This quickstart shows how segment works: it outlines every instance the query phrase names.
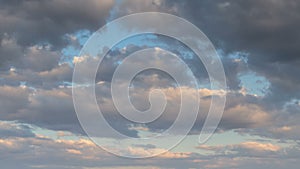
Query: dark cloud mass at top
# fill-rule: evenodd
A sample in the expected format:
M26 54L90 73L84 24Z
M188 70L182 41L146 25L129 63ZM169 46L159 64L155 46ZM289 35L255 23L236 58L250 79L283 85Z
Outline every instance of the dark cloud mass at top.
M267 61L272 62L281 61L285 62L292 61L299 59L299 38L300 3L296 0L288 0L284 1L276 0L267 0L263 1L257 0L246 0L242 1L228 0L208 1L210 0L203 0L199 1L177 1L179 2L169 1L183 7L178 10L188 19L198 26L218 45L228 52L237 51L244 51L249 52L253 55L250 61Z
M299 98L299 89L299 85L300 53L300 3L296 0L288 0L284 1L276 0L246 0L242 1L228 0L211 1L209 0L203 0L199 1L169 1L170 5L180 6L178 15L182 15L201 28L214 43L218 47L227 53L238 51L248 53L248 65L250 69L266 77L271 82L270 95L267 99L269 103L273 103L281 105L292 97Z
M60 48L67 44L64 40L64 35L67 33L73 33L81 29L88 29L94 31L106 23L106 20L109 15L109 12L114 2L110 0L101 1L101 4L95 0L84 1L78 0L71 1L65 0L32 0L8 1L2 0L0 8L0 20L1 24L0 29L2 38L4 33L11 35L17 39L17 42L23 46L33 45L37 43L50 43L55 48Z

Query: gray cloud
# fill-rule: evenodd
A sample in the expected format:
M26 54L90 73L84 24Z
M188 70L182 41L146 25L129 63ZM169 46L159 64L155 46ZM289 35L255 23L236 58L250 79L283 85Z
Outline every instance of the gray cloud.
M203 0L199 1L169 1L170 6L178 6L178 14L188 19L206 33L216 46L228 53L238 51L248 53L248 65L251 70L266 77L271 83L271 93L266 99L270 106L281 106L292 97L299 97L299 95L291 90L298 86L292 85L299 83L299 78L296 72L299 72L299 54L300 56L299 45L300 39L299 35L300 25L298 21L300 20L300 13L298 9L300 4L296 0L278 1L269 0L263 1L256 0L236 1L226 0L216 1Z
M12 123L8 122L4 122L0 121L0 138L20 137L23 138L31 137L35 137L35 135L32 131L32 130L28 125Z
M226 51L244 51L251 52L252 56L249 60L272 61L286 61L296 59L298 58L299 50L298 46L299 42L299 25L298 21L300 16L299 7L299 3L294 0L288 0L284 2L268 0L266 1L252 0L240 1L226 0L216 1L203 0L199 1L186 1L178 2L177 6L181 5L180 13L189 19L207 34L211 38L216 42L220 41Z
M71 2L67 1L54 0L48 1L44 0L40 1L32 0L34 1L12 1L14 2L1 1L0 16L0 24L1 22L0 30L1 34L6 33L13 36L17 39L17 42L23 46L33 45L37 43L42 43L47 42L53 45L54 48L58 48L65 44L64 35L67 33L72 33L81 29L86 29L95 30L106 22L107 17L109 16L109 12L114 2L110 0L98 2L100 1L92 0L87 2L76 0Z

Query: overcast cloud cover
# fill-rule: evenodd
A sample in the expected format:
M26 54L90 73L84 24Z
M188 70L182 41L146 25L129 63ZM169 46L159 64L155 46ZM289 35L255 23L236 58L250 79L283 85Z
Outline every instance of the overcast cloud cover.
M300 163L300 47L300 2L296 0L199 0L195 1L183 0L151 0L147 1L135 0L19 0L0 0L0 164L2 168L43 168L47 169L58 168L75 168L90 169L107 168L116 169L123 168L154 169L216 168L225 169L230 168L249 169L258 168L267 169L298 168ZM121 133L134 137L139 137L144 133L158 133L170 127L177 116L180 102L180 94L174 80L168 74L153 70L146 71L136 75L130 90L131 100L137 109L144 110L149 107L148 96L150 89L161 88L169 99L164 114L155 122L143 125L130 122L119 115L111 99L110 86L113 73L120 62L127 56L139 50L155 46L157 56L162 57L166 54L160 49L166 49L180 56L192 70L201 86L199 89L185 88L189 92L197 92L201 95L199 116L189 135L185 141L174 149L155 158L136 160L117 157L102 150L87 138L77 119L72 100L72 76L74 65L86 58L77 57L84 43L93 32L114 19L129 14L152 11L169 13L185 18L201 29L214 44L222 60L226 75L228 88L225 110L215 135L204 145L197 145L197 139L209 108L212 95L221 96L225 92L210 89L208 76L202 63L184 44L173 39L159 35L152 35L132 37L115 46L108 54L100 65L96 79L96 91L98 104L109 124ZM142 146L134 145L128 148L128 154L148 154L156 149L155 145ZM100 138L111 138L110 132L100 131ZM139 60L139 64L146 64L152 60ZM168 66L168 59L160 61L164 66Z

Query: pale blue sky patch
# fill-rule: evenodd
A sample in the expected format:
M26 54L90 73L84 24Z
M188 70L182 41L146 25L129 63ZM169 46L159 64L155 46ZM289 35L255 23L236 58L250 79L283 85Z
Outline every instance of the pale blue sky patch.
M246 93L259 96L263 96L267 94L269 90L270 84L270 82L265 77L258 75L257 74L253 72L248 72L250 73L242 74L239 77L239 78L241 81L241 87L245 89L246 91Z
M61 52L62 55L59 63L61 64L63 63L67 63L71 66L73 66L73 58L76 56L78 56L81 48L86 42L91 35L92 34L91 31L87 30L80 30L73 34L69 34L65 35L65 39L66 39L72 43L69 43L69 45L62 49ZM74 41L76 42L71 42Z

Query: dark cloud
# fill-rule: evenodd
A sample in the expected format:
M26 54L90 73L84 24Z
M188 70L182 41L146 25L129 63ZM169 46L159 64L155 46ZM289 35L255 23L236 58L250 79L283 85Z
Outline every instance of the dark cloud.
M300 4L297 0L289 0L285 1L271 0L262 1L258 0L247 0L243 1L225 0L216 1L204 0L198 1L168 1L168 5L171 7L177 6L177 15L184 17L200 28L213 42L221 50L228 54L235 52L244 52L248 54L247 59L247 65L250 71L252 71L267 78L271 83L268 95L264 98L265 106L271 109L278 109L283 106L286 102L294 98L299 98L298 90L299 78L298 72L300 71L300 47L300 10L299 12ZM225 61L224 64L227 74L229 85L233 87L232 89L238 89L238 83L235 72L230 69L235 65Z
M181 1L176 5L180 6L179 13L188 19L198 26L218 45L228 51L245 51L249 52L253 55L249 60L272 61L287 61L299 58L299 29L300 25L299 23L300 15L299 8L300 4L295 0L280 1L268 0L264 1L256 0L234 1L235 0L224 0L216 1L203 0L199 1ZM174 1L169 3L175 3Z
M266 97L265 100L265 105L274 110L282 108L286 102L288 102L294 99L299 99L300 97L300 96L299 92L294 92L300 90L300 88L298 84L300 83L299 73L300 69L300 60L293 60L295 61L287 62L282 62L266 63L262 65L262 64L258 62L257 64L250 65L251 67L262 75L266 77L270 82L270 89L269 87L270 92L268 92Z
M0 112L0 120L15 121L31 124L43 128L59 131L69 131L76 134L82 135L86 135L84 131L83 131L77 118L72 99L72 92L70 88L44 89L39 89L35 90L28 87L22 87L0 86L0 105L2 108ZM109 111L104 112L107 116L107 121L115 128L122 133L126 135L134 137L138 137L136 131L130 129L129 122L117 117L115 112ZM111 137L111 133L100 129L97 132L97 136L107 137ZM101 94L108 91L101 91Z
M77 133L82 133L73 106L71 96L70 89L57 89L65 82L70 82L72 75L72 68L66 64L58 64L61 57L60 51L56 50L65 46L70 34L82 29L95 30L105 23L111 11L109 10L114 2L110 1L88 1L90 2L76 1L71 2L54 0L48 1L34 1L1 1L0 14L0 19L1 43L0 47L1 65L1 89L1 102L3 107L2 112L1 119L6 120L17 120L53 130L68 130ZM116 128L130 135L136 136L136 131L129 132L125 123L113 123ZM157 5L150 3L148 4L157 8ZM19 87L22 82L25 86ZM70 41L71 45L75 43ZM114 116L109 118L115 119Z
M109 19L111 20L120 17L127 15L136 13L149 12L159 12L172 13L176 13L177 10L174 5L170 7L166 0L151 0L147 1L131 0L126 0L124 1L118 1L116 4L113 8Z
M1 111L0 116L2 120L14 120L16 113L19 109L21 109L31 102L29 100L30 90L22 88L23 87L17 87L5 86L1 86L0 89L0 97L1 103L0 101Z
M16 38L18 43L24 46L34 45L37 43L50 43L54 48L58 48L65 44L64 35L67 33L71 33L83 29L95 30L105 23L108 16L109 16L109 12L114 2L110 0L101 1L101 3L95 0L87 1L76 0L71 2L64 0L63 1L57 0L44 0L40 1L36 0L25 1L1 1L0 14L0 31L2 35L6 33Z

